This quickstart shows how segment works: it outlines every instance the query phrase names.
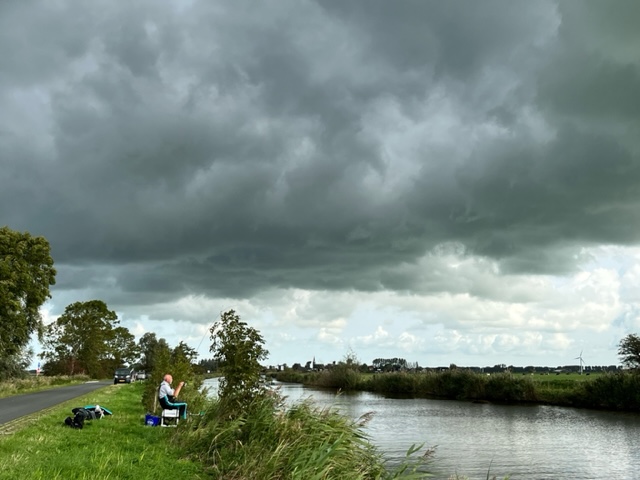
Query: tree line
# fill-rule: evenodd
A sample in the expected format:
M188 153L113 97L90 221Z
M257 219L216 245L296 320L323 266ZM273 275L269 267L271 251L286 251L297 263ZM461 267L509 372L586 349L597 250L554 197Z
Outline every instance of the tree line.
M113 375L114 370L120 366L136 364L139 369L151 372L159 365L166 369L169 365L194 362L197 355L196 351L183 342L172 349L164 338L158 338L154 332L145 333L136 344L134 335L126 328L122 326L115 311L109 309L105 302L98 300L76 302L66 307L63 314L50 325L43 325L40 308L47 299L51 298L50 287L55 285L56 272L50 252L49 242L43 237L36 237L27 232L17 232L4 225L0 230L0 381L24 376L33 356L33 352L28 345L34 334L44 347L40 357L44 360L43 371L49 375L66 375L85 374L94 378L104 378Z
M145 333L136 344L135 337L124 327L120 326L117 315L101 300L74 303L66 307L64 313L52 324L44 326L39 309L47 299L51 298L50 287L55 284L56 271L50 252L49 242L42 236L34 237L30 233L13 231L7 226L0 228L0 380L24 375L34 353L27 347L34 333L45 347L41 357L45 360L44 370L51 374L74 374L83 373L96 378L110 376L115 368L124 364L139 361L140 367L151 372L160 358L166 364L172 357L194 362L196 351L183 342L172 350L164 339L158 339L154 333ZM618 352L622 363L629 368L640 368L640 337L636 334L629 334L620 341ZM384 359L380 358L373 361L380 368L395 368L406 366L406 360L400 358Z

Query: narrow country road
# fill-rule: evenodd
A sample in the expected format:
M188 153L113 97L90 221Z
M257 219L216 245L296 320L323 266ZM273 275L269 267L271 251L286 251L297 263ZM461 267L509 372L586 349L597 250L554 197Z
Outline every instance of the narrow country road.
M0 399L0 425L9 422L18 418L53 406L103 387L113 383L111 381L105 380L55 388L49 390L13 396Z

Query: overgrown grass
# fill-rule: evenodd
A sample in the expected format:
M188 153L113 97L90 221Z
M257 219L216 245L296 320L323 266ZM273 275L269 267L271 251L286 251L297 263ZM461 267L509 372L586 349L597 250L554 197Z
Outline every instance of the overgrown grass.
M18 394L30 393L49 389L65 385L69 385L83 383L89 380L89 377L85 375L77 375L73 376L32 376L20 379L8 380L0 383L0 398L2 398Z
M291 479L296 480L362 479L427 478L427 473L418 471L426 462L414 456L420 452L416 448L404 466L387 472L382 455L369 442L363 430L368 416L355 423L331 409L318 409L308 402L303 402L286 409L280 395L267 393L257 397L238 416L236 411L231 417L225 410L223 402L213 401L205 415L194 430L180 432L179 441L198 460L212 469L215 478L230 480L252 479L259 480Z
M207 478L202 465L184 458L184 452L176 445L171 444L168 439L176 429L148 427L144 425L144 408L141 403L143 384L132 384L106 387L61 405L42 415L36 415L31 425L11 435L0 436L0 456L3 460L0 472L0 479L60 480L77 479L156 479L166 476L183 479ZM83 430L75 430L63 425L64 418L71 415L71 408L89 404L100 404L113 411L114 415L86 423Z

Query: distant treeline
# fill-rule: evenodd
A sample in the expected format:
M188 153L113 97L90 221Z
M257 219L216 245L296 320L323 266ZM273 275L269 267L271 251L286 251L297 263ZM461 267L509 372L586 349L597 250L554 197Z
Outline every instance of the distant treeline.
M482 367L472 366L458 366L452 363L448 366L428 367L419 366L417 362L408 362L402 358L395 358L391 359L375 359L370 366L365 363L359 364L351 364L359 371L363 373L372 373L406 371L417 372L441 372L452 369L464 369L479 373L497 373L506 372L522 374L532 373L537 374L571 373L580 371L580 365L563 365L554 367L546 366L518 366L502 364ZM304 372L330 370L340 363L319 364L309 361L303 366L299 363L294 363L290 368L295 371ZM616 372L623 368L618 365L583 366L582 371L587 374L593 373ZM275 367L271 366L267 370L288 370L287 364Z

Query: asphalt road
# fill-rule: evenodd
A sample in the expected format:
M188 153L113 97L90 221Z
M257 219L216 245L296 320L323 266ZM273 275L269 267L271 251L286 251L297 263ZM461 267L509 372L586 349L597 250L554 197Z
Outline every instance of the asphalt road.
M9 422L18 418L59 404L103 387L112 383L112 381L101 381L54 388L49 390L19 395L12 396L0 399L0 425Z

